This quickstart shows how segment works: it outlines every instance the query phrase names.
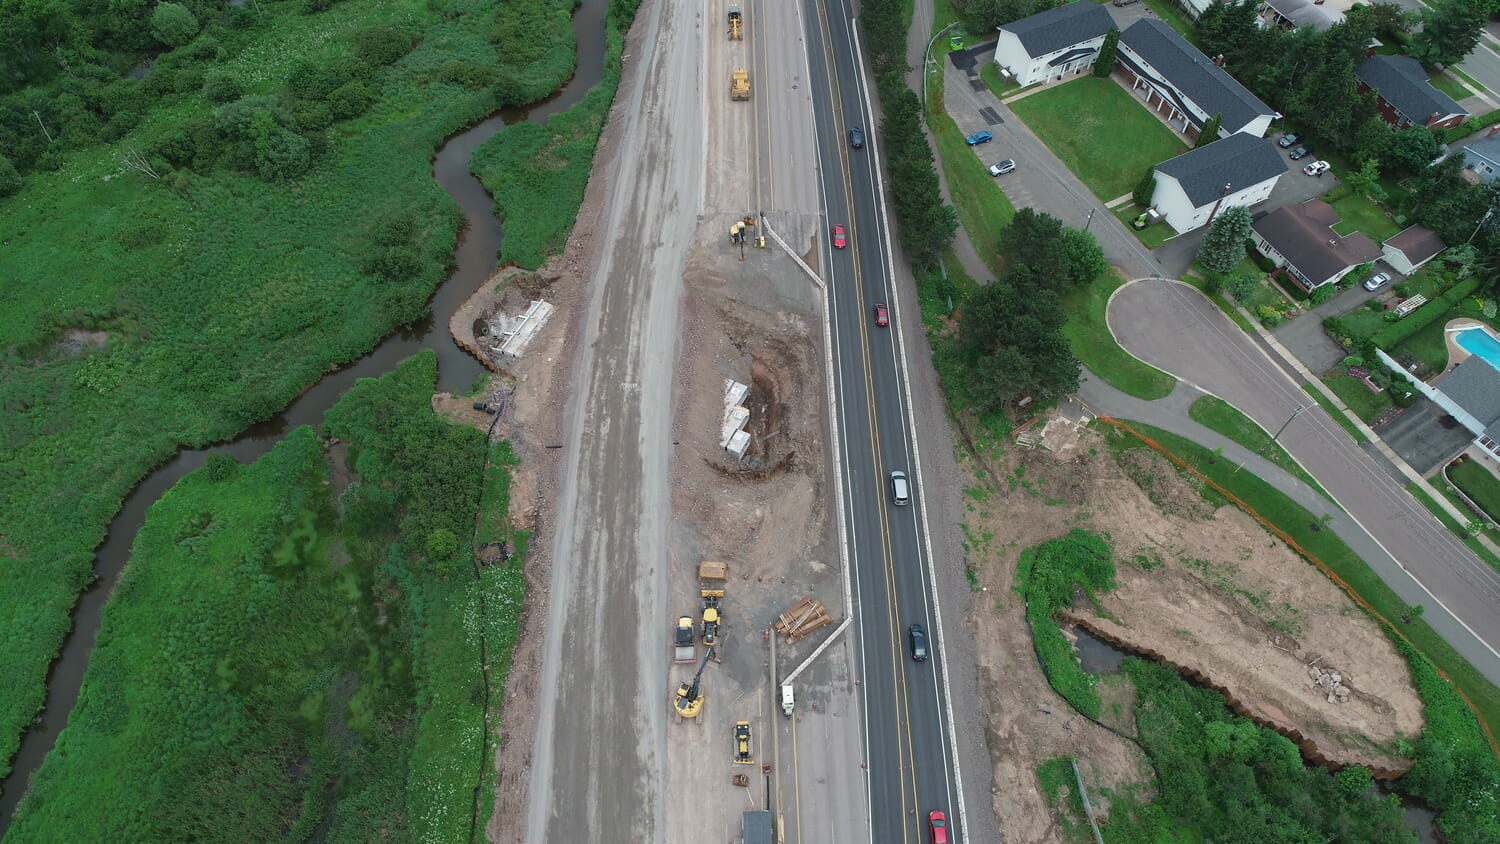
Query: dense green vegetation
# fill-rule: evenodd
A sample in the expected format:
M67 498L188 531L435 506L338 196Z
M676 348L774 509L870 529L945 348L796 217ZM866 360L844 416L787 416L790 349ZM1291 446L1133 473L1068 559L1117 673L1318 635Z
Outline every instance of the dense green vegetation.
M469 545L483 490L487 535L507 540L508 449L497 450L485 475L487 447L480 431L442 421L430 408L437 358L425 351L380 380L363 379L329 412L326 428L348 451L326 450L314 430L300 427L252 466L217 454L153 505L104 621L77 707L19 810L11 835L21 840L232 840L250 834L265 838L465 840L484 822L474 789L492 767L484 717L498 701L520 608L520 556L498 566L475 566ZM330 489L329 461L341 459L353 476L345 489Z
M1025 599L1026 613L1037 654L1053 688L1076 709L1091 718L1099 717L1100 702L1092 676L1082 671L1071 645L1052 616L1071 602L1075 588L1081 588L1090 602L1094 602L1094 593L1114 589L1115 568L1110 547L1105 539L1075 528L1064 536L1027 549L1020 554L1016 589Z
M948 114L942 96L942 74L933 74L929 80L926 118L936 146L948 192L964 230L994 277L1002 275L1003 265L998 244L999 233L1013 218L1016 210L1001 189L1003 180L990 175L986 164L964 140L964 134ZM986 68L994 68L991 62Z
M1176 386L1176 379L1131 355L1120 346L1109 329L1106 319L1108 300L1126 282L1115 270L1110 270L1091 283L1072 291L1061 302L1068 319L1062 329L1074 353L1089 372L1122 392L1149 401L1167 397Z
M1225 436L1234 442L1265 458L1294 476L1328 499L1328 493L1261 427L1235 407L1215 396L1201 396L1189 407L1189 415L1193 420Z
M3 569L0 603L8 644L0 658L0 758L7 767L21 732L42 704L45 673L69 625L68 611L91 572L92 552L128 489L177 447L223 440L275 412L332 366L354 360L395 327L419 318L452 253L460 218L431 177L429 159L444 137L507 103L531 102L555 89L574 68L567 0L321 0L249 3L242 7L206 1L182 3L200 26L191 41L169 50L191 28L175 13L162 23L164 40L153 37L141 3L7 5L0 96L0 183L19 192L0 200L0 274L6 281L0 296L0 486ZM143 80L124 72L150 63Z
M1424 798L1440 812L1438 823L1452 841L1477 842L1496 840L1500 833L1500 765L1475 714L1489 724L1500 723L1500 691L1479 673L1421 618L1420 608L1408 607L1333 531L1322 529L1321 522L1270 484L1249 473L1235 472L1232 464L1214 460L1211 452L1187 440L1143 423L1129 422L1130 428L1156 442L1240 501L1319 561L1387 623L1401 622L1399 630L1387 627L1398 648L1407 656L1415 685L1425 705L1426 726L1422 737L1405 748L1418 759L1417 768L1397 782L1402 789ZM1111 427L1106 433L1112 449L1148 447L1134 435ZM1218 497L1217 491L1205 489L1205 497ZM1474 708L1463 702L1460 691Z
M529 269L539 268L549 255L561 253L571 232L591 174L595 149L620 81L624 28L628 28L634 5L621 2L619 10L611 9L607 34L608 44L602 80L578 103L563 113L550 117L545 124L527 122L509 126L482 144L474 153L470 168L495 199L495 211L506 227L499 257L501 265L513 263Z
M1228 711L1219 692L1191 686L1169 668L1138 659L1128 659L1122 667L1137 691L1134 707L1138 738L1160 775L1160 796L1145 806L1124 795L1114 795L1105 838L1111 842L1209 841L1228 840L1267 844L1322 841L1415 842L1417 837L1405 827L1398 800L1377 794L1369 770L1353 765L1334 775L1323 769L1305 766L1295 745L1283 736Z

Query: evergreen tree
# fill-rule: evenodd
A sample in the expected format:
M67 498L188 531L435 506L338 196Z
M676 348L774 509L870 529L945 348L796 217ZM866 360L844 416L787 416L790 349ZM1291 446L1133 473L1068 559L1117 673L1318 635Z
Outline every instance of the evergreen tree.
M1156 183L1155 167L1148 167L1142 178L1137 184L1132 194L1132 198L1135 205L1142 208L1147 208L1151 206L1153 200Z
M1206 232L1197 255L1197 260L1205 267L1216 272L1225 273L1232 271L1246 255L1244 243L1251 233L1251 220L1248 208L1243 206L1232 206L1221 211Z
M1117 47L1121 31L1111 26L1101 45L1093 67L1093 75L1103 78L1109 76L1115 67L1117 56Z
M1222 114L1216 113L1204 123L1195 144L1195 148L1203 147L1219 139L1219 133L1222 120Z

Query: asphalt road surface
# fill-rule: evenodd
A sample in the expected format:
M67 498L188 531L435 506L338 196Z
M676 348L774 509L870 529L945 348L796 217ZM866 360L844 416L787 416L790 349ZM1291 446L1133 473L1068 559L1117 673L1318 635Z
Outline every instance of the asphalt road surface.
M877 125L858 81L863 78L854 40L853 9L842 0L830 0L807 15L811 90L816 124L822 193L829 224L844 222L849 240L846 250L825 249L835 367L833 382L838 398L845 518L855 583L865 716L866 761L872 840L879 842L926 842L928 813L939 809L948 816L953 840L961 840L960 809L943 665L943 643L933 636L931 661L917 662L908 657L907 628L917 622L932 634L940 630L933 594L918 459L914 448L891 270L891 252L878 179ZM891 471L904 471L912 478L912 505L894 506L888 479ZM893 309L890 327L875 327L872 313L875 302L885 302ZM850 148L848 128L864 128L865 148Z
M1348 435L1260 348L1196 290L1181 283L1149 280L1129 284L1116 294L1108 309L1108 325L1123 347L1133 355L1234 405L1272 433L1286 425L1278 440L1338 502L1436 601L1441 601L1462 626L1448 624L1431 613L1425 618L1471 663L1494 682L1500 682L1500 612L1500 575L1483 563L1349 439ZM1288 423L1298 406L1312 406Z
M550 606L539 687L539 724L533 750L527 841L660 841L667 702L662 620L666 618L665 583L671 397L683 259L695 231L702 197L703 149L701 123L681 116L700 112L701 19L697 7L680 0L665 0L644 6L636 59L642 66L621 87L610 120L621 121L619 154L603 172L616 183L599 225L599 259L581 318L581 353L569 400L565 446L568 456L557 501Z

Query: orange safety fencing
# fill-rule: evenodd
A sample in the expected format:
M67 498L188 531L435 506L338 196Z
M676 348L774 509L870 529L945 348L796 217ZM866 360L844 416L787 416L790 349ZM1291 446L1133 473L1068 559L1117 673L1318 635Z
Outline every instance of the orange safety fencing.
M1416 653L1422 653L1419 648L1326 564L1295 541L1291 536L1263 517L1249 505L1164 446L1121 421L1101 414L1098 420L1127 432L1180 467L1198 478L1224 496L1325 574L1355 601ZM1432 667L1464 701L1474 714L1494 753L1500 757L1500 747L1493 732L1473 702L1443 670L1428 660Z

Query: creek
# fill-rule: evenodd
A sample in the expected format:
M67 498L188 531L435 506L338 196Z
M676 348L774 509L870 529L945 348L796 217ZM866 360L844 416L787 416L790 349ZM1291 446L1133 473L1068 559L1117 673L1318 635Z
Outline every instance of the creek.
M95 580L83 591L73 609L71 631L48 673L46 698L42 712L25 734L0 791L0 836L4 835L31 778L55 744L76 702L101 622L103 609L127 562L129 553L148 508L182 477L204 465L210 453L228 454L241 462L250 463L269 451L287 432L299 426L320 424L325 413L357 379L379 377L393 370L399 362L424 349L433 349L438 359L438 390L460 394L468 391L485 371L481 363L456 345L446 329L450 316L495 270L503 233L489 194L469 170L470 158L477 147L504 127L524 121L541 122L579 102L602 77L606 50L605 27L607 0L583 0L572 15L578 55L576 72L560 90L543 100L524 107L507 107L448 139L433 158L433 178L463 210L465 221L454 256L455 269L430 296L428 318L386 336L375 348L355 362L322 378L273 418L253 426L232 441L202 449L183 449L152 472L130 492L95 555Z

